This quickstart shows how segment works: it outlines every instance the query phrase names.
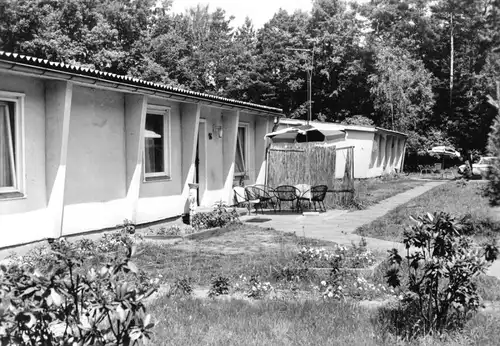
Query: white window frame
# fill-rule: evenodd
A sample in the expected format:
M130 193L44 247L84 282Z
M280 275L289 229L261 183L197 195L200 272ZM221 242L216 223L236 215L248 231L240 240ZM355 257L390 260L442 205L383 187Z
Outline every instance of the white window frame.
M171 108L166 106L148 105L146 115L150 114L159 115L163 115L164 127L163 125L164 151L164 171L162 172L147 173L146 168L145 159L146 139L144 136L143 143L143 170L144 182L149 182L161 180L171 180L171 125ZM145 126L143 130L145 132Z
M249 139L250 131L250 124L246 122L241 122L238 124L237 135L239 131L239 128L244 128L245 130L245 142L244 155L245 172L236 172L236 164L235 167L234 177L244 177L249 174L249 145L250 137ZM235 154L235 160L236 158L236 152ZM235 149L238 150L238 148Z
M15 150L14 154L15 158L15 180L16 178L15 186L11 187L0 187L0 199L9 198L19 198L25 197L25 149L24 112L25 94L5 91L0 91L0 101L15 103L14 123L15 129Z

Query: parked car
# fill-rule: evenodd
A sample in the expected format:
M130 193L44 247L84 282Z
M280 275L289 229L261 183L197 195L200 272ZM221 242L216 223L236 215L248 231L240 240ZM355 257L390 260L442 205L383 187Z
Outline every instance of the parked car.
M487 179L496 161L499 159L495 157L480 157L479 162L472 164L472 168L469 168L471 176L468 177L480 177L484 179ZM467 175L467 166L468 165L464 164L458 167L458 173L462 175Z
M488 178L489 174L490 174L493 167L493 166L498 159L497 157L481 157L479 161L479 162L473 164L472 167L472 172L473 176L480 176L483 178Z

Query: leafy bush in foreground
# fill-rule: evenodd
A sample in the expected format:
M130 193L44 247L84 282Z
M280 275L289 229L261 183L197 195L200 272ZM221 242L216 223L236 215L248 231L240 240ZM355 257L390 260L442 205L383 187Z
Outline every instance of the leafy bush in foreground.
M143 301L153 293L157 287L145 280L137 280L138 269L132 259L136 254L136 245L130 244L126 247L126 253L120 252L117 257L102 266L89 268L83 266L89 254L78 247L63 240L53 242L44 259L49 262L43 273L34 266L12 265L0 267L0 340L2 345L135 345L150 337L152 325L151 316L147 314Z
M471 239L463 235L462 231L463 227L454 220L448 213L437 213L433 215L429 214L417 217L415 226L404 232L404 243L407 250L406 260L408 269L407 274L406 287L402 287L400 274L403 260L396 249L390 250L389 259L391 265L386 274L388 284L393 287L401 288L404 293L401 297L401 302L393 309L381 311L391 322L394 332L408 338L421 334L430 334L462 326L480 306L480 299L475 280L477 276L486 272L490 262L496 259L498 251L494 245L490 244L481 249L473 248Z

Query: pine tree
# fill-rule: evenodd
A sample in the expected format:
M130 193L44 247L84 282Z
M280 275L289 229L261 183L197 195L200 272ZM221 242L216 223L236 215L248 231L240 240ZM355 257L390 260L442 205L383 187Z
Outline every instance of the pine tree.
M489 181L487 190L487 194L489 198L492 205L496 206L500 205L500 110L494 121L489 134L488 143L488 150L490 155L499 158L495 162L490 175L489 176Z

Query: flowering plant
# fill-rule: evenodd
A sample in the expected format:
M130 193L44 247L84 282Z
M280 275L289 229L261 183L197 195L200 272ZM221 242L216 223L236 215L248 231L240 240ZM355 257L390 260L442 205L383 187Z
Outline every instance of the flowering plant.
M243 291L248 298L259 299L263 298L269 294L274 291L274 287L272 286L270 282L261 282L259 276L253 275L248 278L244 275L240 275L240 279L241 283L239 282L235 284L235 289L238 290Z
M340 254L328 252L323 248L303 247L296 256L296 260L300 263L305 264L311 267L334 267L342 258Z
M362 268L370 266L375 263L375 258L374 254L363 246L357 246L349 247L336 245L331 251L328 251L323 248L303 247L298 253L296 258L299 263L304 263L311 267L323 268L341 266L353 268Z
M372 299L378 297L382 295L394 295L395 293L394 289L388 288L382 284L375 284L368 282L365 278L361 277L357 277L355 282L353 282L352 287L349 287L349 295L352 297L362 299Z
M97 242L97 248L98 252L106 253L113 252L117 251L117 249L123 246L131 246L142 240L142 236L140 234L136 233L135 226L128 221L129 220L124 220L124 224L122 225L120 230L108 233L103 234L102 238Z
M327 281L323 280L320 284L321 285L319 289L323 291L322 292L323 299L344 299L345 297L342 286L334 283L330 285Z
M362 251L353 251L344 257L344 263L343 263L345 267L354 268L365 268L371 266L375 263L375 257L370 250L365 249Z

